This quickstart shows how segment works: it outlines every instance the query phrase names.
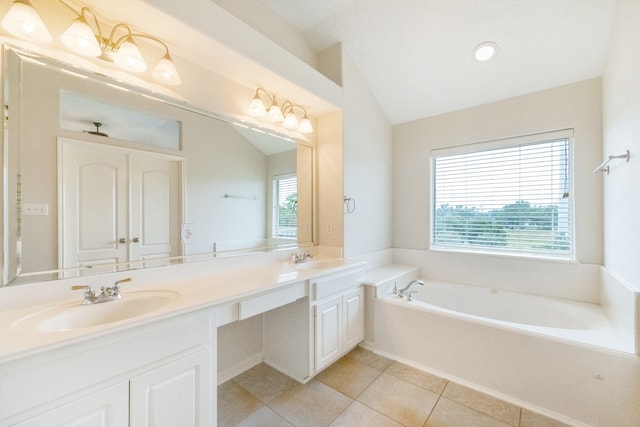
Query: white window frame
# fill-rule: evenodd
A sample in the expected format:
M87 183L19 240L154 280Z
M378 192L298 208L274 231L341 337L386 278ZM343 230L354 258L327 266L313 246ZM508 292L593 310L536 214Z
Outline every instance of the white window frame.
M430 150L431 181L430 202L430 250L466 253L479 253L527 258L537 258L561 260L575 260L576 236L574 197L574 171L573 160L574 134L573 129L561 130L477 143ZM522 250L508 249L497 247L475 247L471 245L440 244L435 242L435 213L437 208L436 203L436 158L455 155L468 154L498 149L529 145L563 139L568 140L568 159L567 163L568 173L568 204L570 243L570 249L566 251Z

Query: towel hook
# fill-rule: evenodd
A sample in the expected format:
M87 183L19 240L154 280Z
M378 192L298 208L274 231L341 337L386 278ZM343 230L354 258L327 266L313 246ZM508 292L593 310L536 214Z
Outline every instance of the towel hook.
M344 202L347 213L350 214L354 212L356 207L356 204L355 199L350 197L344 196Z

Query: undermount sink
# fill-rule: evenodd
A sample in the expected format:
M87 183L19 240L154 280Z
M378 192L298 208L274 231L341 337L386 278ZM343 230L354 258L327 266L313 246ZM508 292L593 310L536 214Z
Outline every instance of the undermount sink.
M137 291L123 293L122 299L96 304L82 305L80 300L49 307L23 317L15 322L12 326L13 330L19 332L60 332L95 327L116 322L145 314L161 308L178 298L180 294L170 291Z
M317 269L332 268L339 267L345 264L344 260L339 258L332 258L330 259L322 259L302 262L295 265L295 268L300 270L313 269Z

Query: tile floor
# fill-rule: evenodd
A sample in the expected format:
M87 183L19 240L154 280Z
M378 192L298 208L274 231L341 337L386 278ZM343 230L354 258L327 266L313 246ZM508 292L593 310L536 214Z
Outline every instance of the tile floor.
M264 364L260 364L218 387L218 427L240 426L244 427L341 426L391 427L395 426L454 427L496 427L554 427L567 425L527 410L372 353L358 347L332 365L304 386Z

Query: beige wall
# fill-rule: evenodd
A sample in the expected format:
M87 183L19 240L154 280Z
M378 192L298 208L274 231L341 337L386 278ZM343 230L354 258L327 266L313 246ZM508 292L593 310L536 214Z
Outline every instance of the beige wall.
M344 248L345 256L357 256L389 248L391 244L391 159L392 133L390 124L361 75L346 53L342 53L342 78L344 90L344 194L355 201L355 210L352 214L344 210L344 221L345 225Z
M555 130L573 128L575 133L574 158L575 241L577 261L582 264L601 264L603 259L602 203L601 178L592 174L592 169L601 162L602 106L600 78L569 85L395 126L393 130L393 247L428 251L430 239L430 172L429 151L432 149ZM521 276L530 275L528 282L539 280L539 273L549 264L549 271L570 270L575 267L565 262L566 268L559 267L557 262L545 263L514 260L507 257L475 256L471 258L482 260L477 262L470 261L468 256L430 251L425 253L425 258L435 261L425 264L432 267L426 274L445 279L490 285L505 282L496 276L518 270ZM597 299L593 290L580 299ZM503 283L505 287L517 286ZM462 275L466 269L470 274Z
M320 138L318 148L319 160L321 201L332 200L330 205L321 204L320 237L327 236L321 243L344 247L344 257L355 257L390 248L391 234L391 126L363 78L341 46L337 44L319 54L320 71L343 86L342 97L343 112L323 119L320 123L331 129L331 138ZM348 212L343 200L345 196L353 200L354 212ZM338 239L335 233L341 233L343 239ZM334 224L340 224L341 229L336 228Z
M640 54L640 2L633 0L619 0L612 43L603 80L604 116L603 122L604 138L602 157L622 154L628 149L631 154L630 161L616 160L611 163L611 173L607 176L603 175L599 178L604 182L604 232L605 266L612 275L640 291L640 264L637 259L640 247L640 151Z

